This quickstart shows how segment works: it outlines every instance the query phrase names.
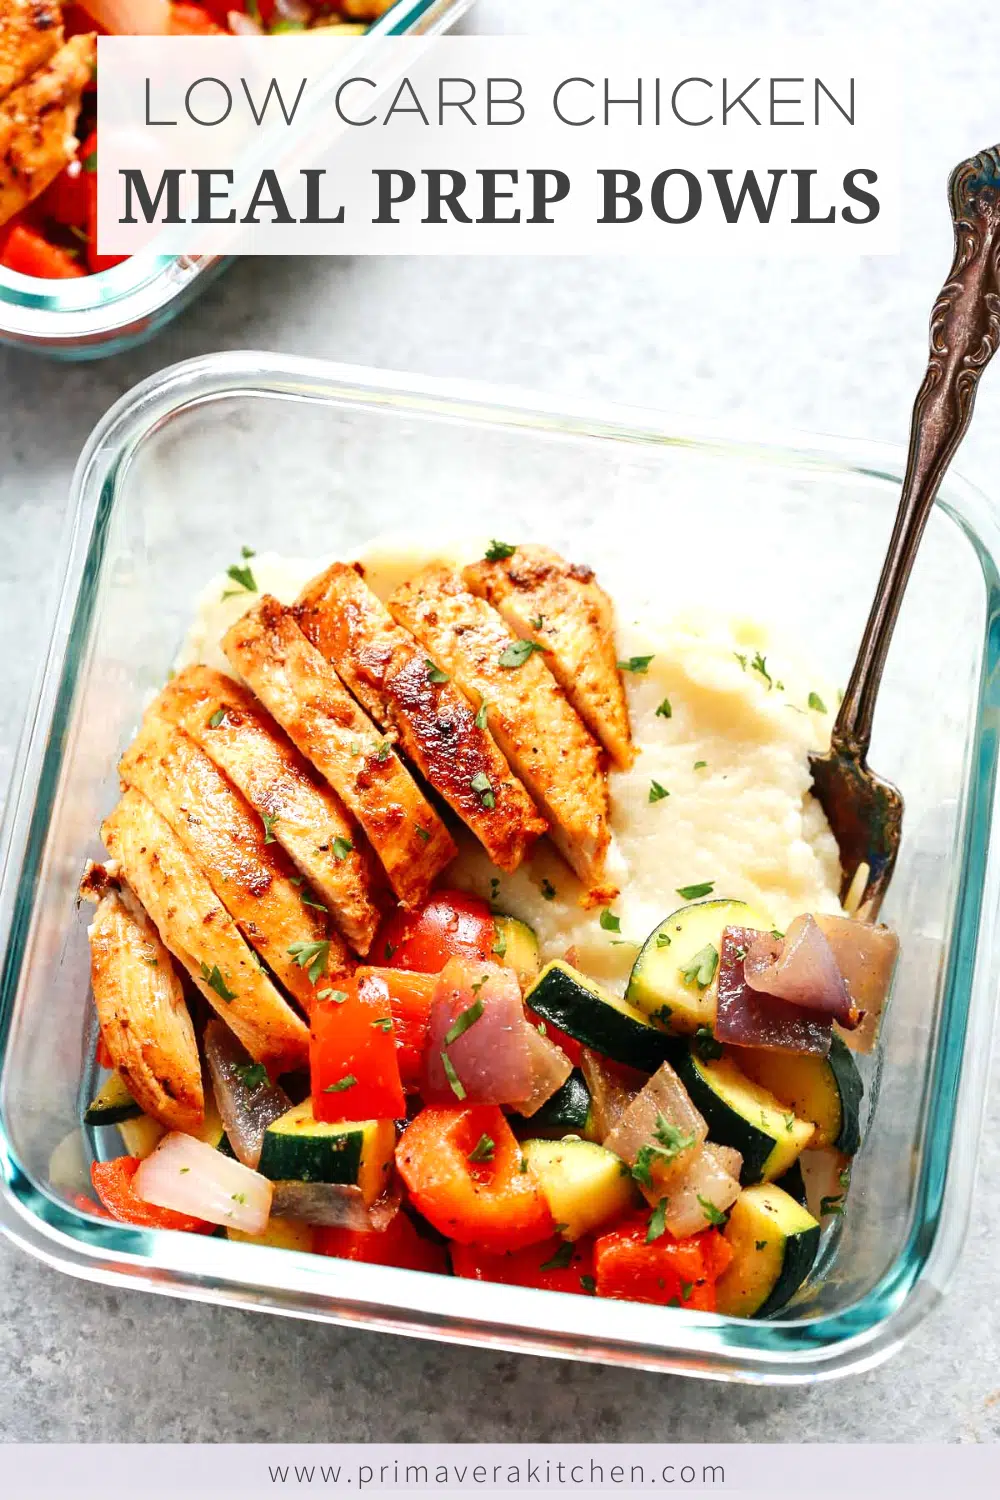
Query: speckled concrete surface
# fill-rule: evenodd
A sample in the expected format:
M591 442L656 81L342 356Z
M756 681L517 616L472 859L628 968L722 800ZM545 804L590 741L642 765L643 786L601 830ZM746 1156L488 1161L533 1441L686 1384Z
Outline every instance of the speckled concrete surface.
M1000 24L987 0L910 0L898 42L907 102L905 247L902 258L833 263L644 261L260 261L237 266L156 344L108 363L67 368L0 351L0 589L5 687L0 708L0 780L8 769L42 632L50 568L72 466L91 425L122 391L164 363L218 348L260 347L656 404L693 417L726 415L745 430L761 423L901 441L923 365L927 311L949 261L950 237L942 185L956 160L1000 136L996 86ZM6 1440L406 1440L631 1439L996 1441L1000 1436L1000 1335L995 1247L1000 1237L1000 1098L995 1086L984 1130L975 1220L951 1295L898 1357L874 1373L810 1390L748 1390L435 1346L114 1292L66 1280L0 1244L0 1433ZM792 0L631 0L630 22L711 35L740 25L815 32L817 6ZM531 11L547 29L576 24L598 31L610 23L603 0L491 0L480 8L480 30L501 17L510 28ZM966 475L1000 499L1000 375L989 376L961 466ZM858 38L900 27L898 0L826 0L822 24Z

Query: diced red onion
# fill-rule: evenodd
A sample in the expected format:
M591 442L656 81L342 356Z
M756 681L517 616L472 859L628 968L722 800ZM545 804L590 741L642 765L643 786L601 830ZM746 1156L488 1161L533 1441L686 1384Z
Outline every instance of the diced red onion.
M684 1238L707 1228L709 1222L705 1205L710 1205L719 1212L727 1211L739 1196L742 1159L738 1151L706 1142L689 1160L683 1173L672 1181L665 1216L666 1228L677 1238Z
M361 1232L380 1231L386 1228L399 1210L401 1198L398 1192L386 1195L369 1208L365 1203L361 1189L352 1184L315 1183L287 1180L274 1182L273 1210L275 1214L317 1226L343 1228Z
M827 1056L830 1049L833 1031L833 1019L748 987L744 972L745 957L756 940L775 941L770 935L751 928L727 927L722 934L718 971L716 1016L713 1029L716 1040L733 1045Z
M527 1024L515 973L492 964L454 958L441 971L431 1009L425 1058L424 1098L427 1102L453 1104L460 1099L471 1104L520 1104L532 1094L533 1070ZM449 1079L449 1070L453 1070L458 1087ZM465 1024L479 1010L478 1017Z
M180 1132L172 1132L164 1137L152 1154L141 1163L134 1178L134 1189L139 1197L149 1203L253 1234L262 1233L267 1225L272 1203L272 1185L267 1179L207 1144Z
M564 1085L572 1071L572 1064L562 1049L526 1021L527 1039L531 1065L531 1091L527 1098L518 1104L518 1112L525 1117L531 1117Z
M834 1018L843 1025L856 1025L860 1015L851 997L830 945L816 921L810 914L794 918L783 940L768 934L759 934L746 952L744 974L747 983L752 989Z
M170 33L171 5L168 0L79 0L84 10L109 33L131 35L165 35Z
M245 1165L255 1170L259 1163L266 1128L291 1108L291 1101L282 1089L271 1081L262 1065L257 1064L235 1036L222 1021L212 1020L205 1030L205 1054L219 1110L229 1141L236 1156Z
M845 917L816 914L816 921L830 945L855 1005L865 1015L859 1028L845 1035L844 1039L855 1051L870 1052L876 1043L881 1015L889 994L899 950L899 938L885 926L869 924Z
M643 1191L654 1203L672 1188L672 1183L681 1176L708 1134L707 1124L691 1100L679 1078L669 1063L664 1062L628 1107L619 1124L604 1141L604 1145L633 1168L645 1148L652 1148L647 1154L652 1187L639 1183ZM687 1142L678 1148L662 1138L664 1124L670 1128L676 1143Z
M304 23L311 19L312 12L310 6L301 0L275 0L274 7L275 14L281 19L295 23L299 22Z
M263 28L249 16L242 12L230 10L227 14L227 23L229 31L234 35L257 36L264 35Z
M596 1052L584 1047L581 1051L581 1069L591 1096L592 1127L597 1139L604 1141L619 1125L628 1107L647 1081L643 1075L629 1068L614 1064Z

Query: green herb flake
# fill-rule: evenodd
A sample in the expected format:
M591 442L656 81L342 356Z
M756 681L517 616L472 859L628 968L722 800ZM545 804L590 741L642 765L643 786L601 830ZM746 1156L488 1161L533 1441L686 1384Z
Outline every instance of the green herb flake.
M471 789L475 792L482 807L489 809L495 808L495 794L488 775L481 770L474 775L470 783Z
M429 681L436 684L442 684L449 682L449 675L441 670L430 658L425 658L425 667L427 671Z
M580 1275L580 1283L584 1292L589 1295L596 1295L596 1280L594 1276L588 1274Z
M823 714L827 714L827 708L822 698L814 691L810 691L807 702L809 709Z
M620 922L620 918L608 909L601 911L599 922L601 929L611 932L618 933L621 931Z
M519 1173L523 1175L528 1173L529 1167L527 1159L522 1156L519 1168Z
M330 945L329 940L295 942L287 950L288 956L292 957L300 968L307 968L309 980L314 986L326 971Z
M545 900L550 901L554 900L557 894L556 888L547 878L543 878L540 888L541 895Z
M845 1212L843 1195L823 1196L820 1203L820 1216L843 1216Z
M325 1086L323 1093L336 1093L348 1090L357 1084L358 1081L355 1075L349 1073L337 1082Z
M185 1166L179 1169L179 1175L184 1175L190 1172L190 1167Z
M308 893L302 892L300 896L301 902L304 906L324 912L328 912L328 908L322 903L316 900Z
M655 938L655 949L660 950L671 945L671 939L667 933L663 932L658 932Z
M384 946L383 954L385 962L390 963L397 949L396 947L387 941Z
M491 950L497 957L502 959L506 956L508 943L506 928L499 922L495 922L495 939Z
M719 1210L715 1205L698 1193L697 1200L703 1211L707 1223L717 1228L726 1224L726 1215Z
M493 562L506 560L513 556L517 549L516 545L512 545L493 539L485 552L485 560Z
M249 1092L254 1093L260 1088L269 1082L269 1077L266 1067L261 1063L252 1063L241 1066L237 1066L234 1070L244 1086Z
M220 998L228 1003L237 998L236 992L232 991L228 988L218 965L213 965L210 969L206 962L202 962L200 967L202 979Z
M353 850L354 846L351 840L341 836L339 836L333 840L332 848L332 852L335 858L340 862L344 861Z
M97 169L97 153L96 149L81 160L81 165L84 171L88 173L96 173Z
M246 1204L247 1201L245 1192L240 1191L232 1194L230 1200L242 1206Z
M745 672L747 668L747 663L748 659L746 654L742 654L735 651L733 654L740 665L742 670Z
M769 691L773 688L774 682L767 668L766 659L758 650L751 663L751 670L758 672L767 682Z
M699 760L694 762L693 769L696 771L706 768L708 763L704 760Z
M467 1160L472 1163L492 1161L495 1150L495 1141L487 1134L483 1132L474 1148L467 1156Z
M688 965L679 970L686 984L695 984L700 989L705 989L712 982L718 965L718 951L709 943L695 954Z
M670 720L672 717L672 707L669 698L664 698L655 711L655 716Z
M655 780L651 780L648 796L649 803L653 804L668 797L670 792Z
M534 617L529 617L529 623L532 629L536 631L542 631L544 624L544 615L540 614Z
M431 835L429 831L422 827L418 826L415 831L418 838L425 844L430 841Z
M548 1260L540 1264L539 1269L544 1271L566 1269L571 1265L575 1251L575 1247L572 1242L566 1242L560 1245Z
M665 1197L661 1197L649 1220L645 1242L649 1244L662 1237L666 1230L665 1217L668 1205L669 1199Z
M652 1166L658 1161L668 1166L683 1152L691 1148L695 1143L694 1134L685 1134L680 1128L668 1121L662 1113L658 1111L653 1133L654 1141L645 1144L639 1148L631 1172L633 1178L648 1189L653 1187Z
M677 894L685 901L695 901L707 896L714 891L714 880L675 889Z
M276 842L273 830L274 825L277 820L278 814L270 814L263 813L262 818L265 834L264 843L268 844Z
M259 592L253 571L248 564L233 564L227 570L227 576L233 581L238 584L240 588L248 592L255 593Z
M256 556L256 550L244 544L241 548L241 555L244 560L247 560Z
M378 1029L385 1033L391 1032L393 1028L393 1022L391 1017L387 1016L375 1020L372 1024L374 1029Z
M383 764L387 761L391 753L392 745L389 740L382 740L376 753L376 759L378 763Z
M536 642L529 640L514 640L506 647L499 659L499 666L506 669L517 669L522 667L535 652L545 652L548 648Z
M439 1054L445 1074L451 1088L456 1097L461 1101L466 1098L466 1091L459 1078L452 1062L446 1051L442 1050ZM522 1165L522 1170L526 1170L526 1163Z
M687 1302L692 1294L694 1286L694 1282L687 1282L681 1279L680 1284L682 1301Z
M483 698L475 716L475 724L478 729L486 731L488 724L488 702Z
M331 1002L339 1005L344 1003L348 997L347 992L338 989L330 988L325 988L317 992L317 999L324 1000L330 1000Z
M643 675L647 673L650 664L654 658L654 654L642 656L634 656L624 660L618 660L617 665L619 671L628 672L639 675Z
M226 715L224 708L219 708L211 715L208 721L208 727L213 728L219 727L224 721Z
M474 1002L460 1013L445 1034L445 1047L449 1047L483 1016L484 1004L482 1000L477 998Z
M846 1192L850 1186L851 1176L851 1167L847 1164L838 1175L838 1181L842 1189Z
M760 1251L767 1247L769 1241L765 1240L755 1240L755 1250Z
M795 1117L794 1113L788 1113L783 1116L785 1127L787 1133L793 1133L795 1122Z
M701 1025L696 1031L693 1043L694 1049L700 1058L705 1061L718 1060L723 1054L723 1046L716 1038L710 1027Z

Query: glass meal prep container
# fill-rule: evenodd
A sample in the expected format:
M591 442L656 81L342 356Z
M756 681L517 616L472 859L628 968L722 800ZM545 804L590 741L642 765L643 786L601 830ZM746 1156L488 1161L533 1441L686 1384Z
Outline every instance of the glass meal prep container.
M706 604L726 609L725 562L736 560L769 605L780 599L792 640L835 683L847 675L898 498L902 452L819 440L794 449L683 431L655 413L551 402L478 387L267 355L226 353L175 366L138 387L109 413L91 438L74 477L60 594L39 692L19 754L3 832L0 919L7 941L0 996L0 1224L16 1242L51 1265L91 1280L308 1318L464 1342L712 1377L764 1382L802 1382L867 1367L888 1356L939 1298L960 1252L971 1208L994 1005L998 862L994 802L1000 696L996 517L982 495L950 478L936 507L903 609L880 700L872 764L905 790L904 844L883 916L901 935L901 961L876 1063L865 1068L866 1110L878 1106L855 1165L847 1217L825 1233L818 1274L778 1320L761 1322L448 1278L191 1235L137 1229L86 1214L74 1194L85 1187L91 1154L118 1155L117 1141L79 1127L91 1088L96 1022L90 994L85 912L75 898L85 858L99 855L98 825L117 797L116 759L169 670L199 593L241 546L320 559L400 528L433 539L470 533L541 540L595 565L621 608L670 610L672 576L696 568Z
M0 266L0 342L67 360L84 360L115 354L152 336L187 306L227 264L223 258L206 256L162 256L149 249L105 271L79 278L48 280L27 276ZM471 5L473 0L398 0L369 30L368 36L431 35L450 27Z

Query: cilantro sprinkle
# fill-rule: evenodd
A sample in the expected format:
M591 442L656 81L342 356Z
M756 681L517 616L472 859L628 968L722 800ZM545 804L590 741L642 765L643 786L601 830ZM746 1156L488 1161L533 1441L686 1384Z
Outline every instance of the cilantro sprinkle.
M449 675L438 668L434 662L429 658L425 658L425 665L430 682L437 684L445 683L449 681Z
M335 1093L347 1090L356 1085L358 1080L354 1074L348 1074L338 1081L324 1087L324 1093Z
M625 660L618 660L617 665L619 670L641 675L646 674L655 654L641 656L634 656Z
M477 998L472 1004L461 1012L446 1032L445 1037L445 1046L449 1047L483 1016L484 1004L482 1000Z
M208 722L208 726L212 728L220 727L225 717L225 710L219 707L211 716Z
M330 945L329 940L318 940L310 942L305 941L293 943L287 950L288 956L292 957L300 968L307 968L310 981L314 986L326 971Z
M441 1050L440 1057L446 1077L453 1092L460 1101L465 1099L466 1091L459 1078L452 1062L446 1051Z
M568 1268L572 1261L574 1253L574 1245L569 1241L559 1246L550 1258L539 1266L539 1270L555 1270Z
M649 803L655 803L668 797L670 792L655 780L651 780L648 798Z
M714 880L675 889L677 894L686 901L694 901L710 895L714 889Z
M668 719L672 718L672 707L669 698L664 698L656 710L655 717L661 717Z
M506 647L499 659L499 666L508 669L517 669L523 666L534 652L545 652L548 648L536 642L528 640L514 640Z
M663 1235L666 1231L665 1216L668 1204L668 1198L662 1197L650 1218L646 1236L646 1243L652 1243Z
M697 1200L703 1211L707 1223L716 1227L723 1226L726 1222L726 1216L712 1203L698 1193Z
M807 702L809 709L825 714L827 711L826 705L820 696L815 691L810 691Z
M213 965L210 969L206 962L200 964L201 976L205 982L220 998L228 1003L237 998L236 992L232 991L228 988L218 965Z
M471 1162L488 1162L492 1160L495 1152L495 1142L488 1134L482 1133L476 1145L468 1155L467 1160Z
M348 854L352 852L354 847L351 839L339 836L333 840L332 851L336 859L341 862L347 858Z
M620 922L620 918L608 909L601 911L600 920L600 926L603 930L616 933L621 932Z
M509 544L493 539L486 551L485 559L489 561L501 561L512 557L517 550L516 545Z

